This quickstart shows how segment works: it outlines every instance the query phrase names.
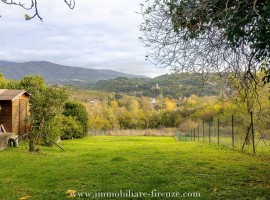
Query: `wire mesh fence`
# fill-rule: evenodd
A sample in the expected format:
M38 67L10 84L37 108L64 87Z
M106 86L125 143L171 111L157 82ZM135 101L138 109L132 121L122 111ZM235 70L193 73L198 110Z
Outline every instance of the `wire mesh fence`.
M181 133L180 131L176 131L176 139L179 141L195 141L215 144L233 148L234 149L242 150L244 152L265 154L270 155L270 130L265 127L260 125L259 121L254 121L253 117L253 113L251 111L250 115L237 115L225 116L219 117L207 122L204 122L193 128L187 133Z

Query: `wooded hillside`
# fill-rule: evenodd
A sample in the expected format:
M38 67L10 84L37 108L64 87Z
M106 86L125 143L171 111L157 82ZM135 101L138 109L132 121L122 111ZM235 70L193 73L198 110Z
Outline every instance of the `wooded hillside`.
M152 79L136 78L118 78L110 80L102 80L96 83L92 88L93 89L105 91L118 93L122 93L137 96L142 96L157 97L161 96L165 97L174 98L188 97L194 94L198 96L216 96L222 93L226 93L230 92L229 86L223 83L218 75L212 75L205 81L201 75L189 74L184 74L168 74L156 77Z

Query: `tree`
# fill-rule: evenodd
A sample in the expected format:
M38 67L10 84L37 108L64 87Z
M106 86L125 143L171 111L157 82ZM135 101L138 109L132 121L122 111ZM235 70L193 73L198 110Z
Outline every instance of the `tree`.
M42 22L43 20L44 19L40 16L38 8L38 0L32 0L28 3L23 3L19 0L20 1L12 0L1 0L2 3L13 6L18 6L24 9L25 10L29 11L33 11L33 13L30 17L28 14L25 14L25 20L30 20L36 17L38 17ZM75 0L64 0L64 1L68 6L70 9L74 9L75 7ZM1 14L0 16L1 18Z
M19 88L23 89L31 94L30 103L30 113L29 122L32 128L29 134L29 151L36 151L36 144L40 142L40 139L44 136L48 137L51 139L57 139L60 132L58 126L62 123L56 122L56 118L59 118L62 112L64 104L68 97L65 91L61 89L58 90L47 87L43 78L38 75L34 76L30 75L25 77L21 80L19 84ZM45 145L50 145L52 144L45 139L44 141Z
M19 81L15 80L13 80L5 79L4 75L1 73L0 74L0 88L3 89L7 88L8 89L15 89L19 87Z
M113 100L110 102L110 106L115 110L119 107L118 102L115 100Z
M147 0L145 5L142 5L142 14L144 18L144 23L140 26L143 33L142 41L149 50L147 58L160 67L171 67L179 71L187 71L195 73L200 73L204 79L208 73L218 72L222 75L232 75L237 79L241 80L242 88L252 87L251 82L253 81L258 82L257 71L262 68L265 68L269 77L270 37L270 1L264 0L260 1L254 0L232 1L234 0L171 0L155 1ZM263 80L269 81L268 77ZM256 90L256 86L252 90Z
M57 132L59 133L57 126L62 123L56 123L55 119L60 116L63 110L64 104L68 97L64 90L59 89L46 88L42 92L37 94L31 98L30 103L31 104L30 109L30 118L31 130L29 134L29 151L35 151L35 145L39 143L40 138L45 137L51 136L55 137L49 139L56 139L59 135L52 134L52 132L56 133ZM49 144L46 139L45 140L45 144Z
M19 86L20 88L25 90L30 93L30 94L34 96L38 95L43 92L46 88L47 87L45 82L44 78L39 75L33 76L35 75L30 75L26 76L20 81Z
M6 88L7 82L5 79L4 75L0 73L0 88Z
M170 100L170 99L166 97L165 100L166 109L167 111L171 111L175 110L176 106L176 104L175 100Z

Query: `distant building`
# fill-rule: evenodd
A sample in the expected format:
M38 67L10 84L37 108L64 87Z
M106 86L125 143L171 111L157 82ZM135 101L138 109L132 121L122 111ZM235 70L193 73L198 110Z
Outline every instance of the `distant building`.
M153 91L154 90L160 90L162 88L160 88L158 83L157 82L155 86L152 86L151 90Z
M157 99L153 98L151 100L152 105L156 105L156 100Z
M28 133L30 128L28 124L27 124L25 120L26 118L29 114L29 102L30 94L23 90L14 90L0 89L0 124L3 124L4 127L7 132L11 132L15 134L19 134Z

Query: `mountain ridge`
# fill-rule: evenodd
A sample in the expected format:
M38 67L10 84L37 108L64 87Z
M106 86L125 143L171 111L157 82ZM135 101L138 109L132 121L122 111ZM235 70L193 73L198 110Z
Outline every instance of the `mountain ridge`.
M49 83L68 83L74 81L89 83L94 83L100 80L105 80L112 79L120 77L133 78L149 78L146 76L129 74L107 69L99 69L87 68L71 66L62 65L46 61L40 61L18 62L0 61L0 65L1 73L3 73L6 78L13 79L20 79L27 75L36 75L38 74L44 77L45 81Z

